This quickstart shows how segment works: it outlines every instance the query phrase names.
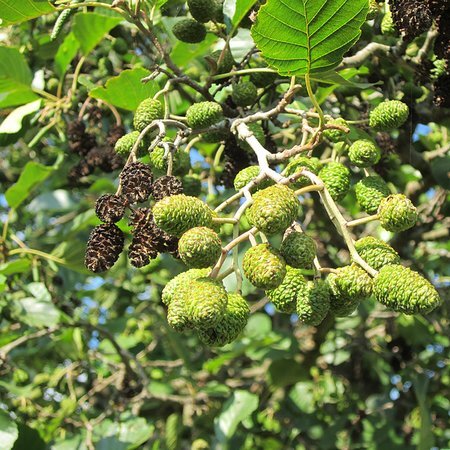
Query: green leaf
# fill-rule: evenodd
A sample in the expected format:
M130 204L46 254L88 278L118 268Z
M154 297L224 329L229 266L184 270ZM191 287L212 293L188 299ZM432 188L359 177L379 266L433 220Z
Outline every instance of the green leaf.
M125 70L118 76L109 79L104 87L98 87L89 92L91 97L102 100L113 105L126 110L134 111L142 100L152 96L160 89L156 81L151 81L145 84L141 82L141 79L149 75L149 71L140 67L130 70Z
M25 450L29 449L38 450L46 450L47 448L45 441L41 437L38 431L24 424L18 423L19 435L17 440L14 445L13 450Z
M5 194L5 197L10 207L17 208L29 195L33 188L43 181L55 170L55 166L45 166L36 162L31 161L26 164L17 182L8 189Z
M224 14L230 18L233 26L237 26L249 11L252 6L256 3L256 0L225 0L223 7Z
M252 28L252 35L256 45L261 51L268 64L278 70L281 75L304 75L310 73L327 72L339 65L345 52L357 41L361 33L360 29L366 18L368 10L368 0L268 0L266 4L260 8L255 25Z
M13 446L18 437L18 431L17 424L11 419L9 415L2 411L0 411L0 441L2 450L10 450Z
M55 11L55 9L47 0L0 0L0 27L8 26L14 23L18 23L32 19Z
M122 21L123 18L111 17L95 13L79 13L75 15L72 30L77 40L79 41L82 52L87 55L99 44L105 35Z
M55 57L55 69L56 73L60 76L64 75L70 63L76 55L80 47L80 43L75 36L74 32L70 32L65 38L59 47Z
M19 273L23 273L27 272L30 268L31 263L29 259L19 259L6 263L0 265L0 274L7 276L8 276Z
M39 110L41 105L41 100L37 100L35 101L24 105L17 108L8 115L0 125L0 140L4 134L15 134L21 131L24 118L31 114L32 114Z
M258 407L258 396L249 392L241 390L236 390L230 399L225 403L219 416L215 420L214 426L217 439L222 443L228 441L235 433L237 427L242 421L250 416Z
M21 321L31 326L40 327L47 327L56 325L59 322L60 314L59 310L55 307L51 301L40 300L34 297L27 297L18 301L17 306L21 309L17 313L19 316Z
M0 47L0 108L4 108L23 104L31 102L39 98L32 90L31 86L32 78L32 74L24 56L20 53L18 49L10 47Z

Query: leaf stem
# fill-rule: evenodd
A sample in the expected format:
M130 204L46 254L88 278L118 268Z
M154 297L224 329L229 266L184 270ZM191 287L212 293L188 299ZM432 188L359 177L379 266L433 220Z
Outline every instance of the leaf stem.
M30 254L42 257L43 258L63 265L66 264L66 261L62 259L44 252L35 249L27 248L18 248L7 252L11 256L19 254Z
M325 122L324 114L313 92L311 85L310 76L308 72L306 75L305 73L305 83L307 90L309 96L313 104L316 111L319 115L319 129L323 129Z

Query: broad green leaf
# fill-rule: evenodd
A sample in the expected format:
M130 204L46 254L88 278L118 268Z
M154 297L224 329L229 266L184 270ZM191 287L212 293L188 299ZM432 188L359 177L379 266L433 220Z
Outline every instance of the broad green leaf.
M238 426L242 421L250 416L258 407L258 396L249 392L241 390L236 390L230 399L226 401L219 416L215 419L214 423L215 433L218 440L222 443L228 441L234 434Z
M249 11L252 6L256 3L256 0L225 0L223 7L224 14L230 18L233 26L237 26Z
M26 164L17 182L8 189L5 194L5 197L10 207L17 208L29 195L33 188L43 181L55 170L55 166L45 166L36 162L31 161Z
M106 34L113 28L119 24L122 20L121 18L111 17L95 13L79 13L75 15L72 30L77 40L79 41L82 52L87 55L98 45Z
M18 431L17 424L11 419L7 413L0 411L0 441L2 450L10 450L13 446L18 437Z
M268 0L266 4L260 8L255 25L252 28L252 34L256 44L269 65L276 68L281 75L303 75L311 73L327 72L339 65L345 52L357 41L361 33L360 29L366 18L368 10L368 0Z
M18 425L19 433L18 438L14 445L13 450L25 450L29 449L38 450L45 450L48 448L45 442L40 435L38 431L24 424L20 423Z
M25 117L29 115L38 111L41 105L41 100L37 100L17 108L8 115L0 125L0 139L2 134L15 134L19 132L22 128L22 122Z
M141 82L141 79L149 75L149 71L143 68L137 68L130 70L125 70L118 76L109 79L104 87L98 87L89 92L93 98L101 99L122 109L134 111L142 100L152 96L160 89L156 81L151 81L145 84Z
M51 300L51 296L44 283L36 282L32 282L34 283L30 283L26 286L26 290L34 297L38 300L41 301L50 302Z
M0 274L0 293L4 291L6 287L6 280L7 282L6 276L5 276L2 274Z
M31 102L39 98L32 90L31 86L32 78L32 74L24 56L20 53L18 49L10 47L0 47L0 108L4 108L23 104Z
M27 272L29 269L31 264L29 259L18 259L13 261L6 263L0 265L0 274L7 276L13 275L14 274Z
M0 0L0 26L8 26L14 23L18 23L32 19L55 11L54 7L49 2L45 0Z
M59 47L55 57L55 69L56 73L60 76L64 75L70 63L76 55L80 47L80 43L75 36L74 32L70 32L65 38Z
M17 306L21 309L17 313L21 321L31 326L40 327L46 327L55 325L59 322L60 314L59 310L54 305L51 301L40 300L34 297L27 297L18 301Z
M175 64L181 67L185 67L192 64L192 60L200 56L208 55L208 50L211 46L217 39L217 37L211 34L208 34L205 39L205 40L197 44L187 44L180 41L177 41L173 48L171 52L171 57Z

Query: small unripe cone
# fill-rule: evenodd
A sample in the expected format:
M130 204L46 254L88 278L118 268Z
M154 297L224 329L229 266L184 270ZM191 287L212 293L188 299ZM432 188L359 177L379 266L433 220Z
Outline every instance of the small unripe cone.
M232 92L232 98L235 104L238 106L244 107L253 105L256 102L258 95L256 86L251 82L241 82L234 85Z
M294 231L287 234L282 243L280 248L280 252L286 261L286 263L295 268L304 269L310 269L313 263L313 261L316 255L316 243L311 237L303 233Z
M385 242L371 236L367 236L360 239L355 242L355 247L358 253L373 269L378 270L384 266L390 264L400 264L400 258L397 252L389 245Z
M293 190L286 186L277 184L257 192L253 197L254 201L247 211L247 216L251 225L256 227L261 231L270 235L283 232L287 229L298 216L300 207L300 203Z
M249 166L240 171L236 176L234 180L234 186L237 191L243 188L260 174L260 166ZM251 192L255 192L255 191L264 189L270 186L274 183L271 179L265 178L256 186L251 189Z
M153 208L154 219L157 226L166 232L171 235L180 236L188 230L195 227L201 226L210 227L212 223L212 214L210 208L203 202L199 199L194 197L190 197L183 194L179 194L164 198L155 204Z
M187 308L188 316L195 328L209 326L214 327L221 321L225 313L228 299L227 293L222 284L214 279L205 277L194 280L190 283L188 293L188 299Z
M233 57L230 51L226 50L223 57L221 62L217 68L216 74L222 74L227 73L231 71L235 62ZM215 50L210 56L210 58L216 62L216 64L219 59L221 54L222 54L222 50Z
M250 74L250 79L255 85L256 86L262 88L267 86L273 83L277 79L278 75L277 73L265 72L255 72ZM267 64L263 63L262 63L257 67L264 68L268 68Z
M413 227L417 223L418 215L417 210L410 200L404 194L393 194L381 200L378 210L379 219L382 227L388 231L397 232L403 231Z
M169 326L178 332L182 332L187 329L194 328L192 324L187 313L187 295L186 288L184 287L177 294L171 302L168 307L167 314L167 319Z
M350 172L347 167L342 164L338 162L330 162L321 169L319 173L319 178L321 178L329 192L334 201L338 201L342 200L346 195L350 187Z
M216 4L214 0L188 0L187 2L189 10L193 18L199 22L205 23L211 20L215 17L216 11Z
M317 326L324 320L330 308L330 293L329 286L326 282L320 281L316 283L309 281L305 285L301 286L297 294L296 311L300 321L301 321L308 325Z
M161 147L157 147L149 154L150 160L150 164L156 174L166 174L168 167L168 159L165 155L165 149ZM178 150L173 153L173 174L181 176L187 174L189 171L191 166L189 153L185 152L182 150Z
M139 131L143 131L149 124L155 120L164 118L164 108L161 102L155 99L150 98L141 102L138 106L135 113L134 117L133 122L135 129Z
M392 14L388 7L387 6L386 11L386 12L383 17L380 25L382 34L389 35L395 35L397 32L392 16Z
M344 139L346 135L346 133L345 132L338 129L327 129L323 132L323 136L324 136L332 142L336 143ZM348 125L344 118L338 118L336 119L332 119L327 121L327 124L330 124L343 126L348 127Z
M191 281L199 278L206 277L210 271L209 269L190 269L189 271L183 272L175 277L167 283L162 292L162 301L165 305L169 305L174 297L174 293L176 292L183 286L189 285Z
M199 268L206 268L214 265L220 257L222 251L220 239L216 232L211 229L204 227L197 227L189 230L183 234L178 244L178 249L181 259L188 267Z
M204 24L197 21L193 19L188 18L182 20L178 22L173 26L172 31L176 38L181 41L187 43L197 43L201 42L205 39L206 35L206 28Z
M198 327L197 332L200 340L205 344L209 346L222 346L234 341L244 329L247 323L250 312L249 306L243 297L236 293L230 293L228 296L227 306L223 318L213 327L209 326L203 327Z
M315 174L319 173L321 167L321 163L319 159L314 157L296 156L286 167L285 172L285 176L288 177L293 175L298 172L302 169L305 169ZM295 181L291 186L297 189L310 185L311 183L310 179L305 176L302 176Z
M348 155L351 163L357 166L362 168L369 167L373 165L378 163L381 157L381 152L377 145L371 141L366 139L362 139L356 141L350 146Z
M130 153L140 134L140 131L133 131L126 134L117 140L114 147L115 152L123 156L128 156ZM145 138L140 141L138 145L138 154L141 155L146 151L147 147L147 143Z
M210 127L223 119L223 111L221 105L215 102L205 101L190 106L186 112L186 116L187 122L190 127L194 129L199 129L206 128Z
M264 146L266 141L264 130L260 124L256 122L254 122L247 125L249 129L260 143ZM239 140L239 146L243 149L247 151L251 152L253 151L251 147L247 142L243 140Z
M365 177L355 185L356 198L363 210L369 214L375 214L377 211L382 199L388 196L390 193L389 189L385 181L379 175Z
M382 267L374 280L374 294L376 299L382 304L395 311L402 312L406 314L428 313L440 305L441 301L438 293L432 284L418 273L400 265L387 265Z
M291 314L296 311L297 299L297 294L306 284L306 279L301 275L301 270L286 266L286 274L281 284L275 289L266 291L267 296L277 309L281 312Z
M115 223L122 219L124 215L127 202L125 198L119 195L105 194L98 198L95 207L95 211L98 218L102 221L106 223Z
M245 254L243 260L243 272L247 279L256 287L263 289L274 289L281 284L286 274L286 267L284 259L279 253L268 244L260 244L249 249Z
M409 114L409 107L404 103L397 100L389 100L381 103L373 110L370 112L369 121L369 126L378 131L390 131L398 128L406 122Z

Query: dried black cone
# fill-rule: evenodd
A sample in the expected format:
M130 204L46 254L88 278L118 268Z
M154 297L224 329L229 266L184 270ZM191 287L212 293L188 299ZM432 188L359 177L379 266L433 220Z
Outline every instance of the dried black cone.
M105 194L98 198L95 207L95 211L98 218L102 221L106 223L115 223L122 219L124 215L126 206L127 206L127 201L125 197L119 195L109 194Z
M158 256L156 237L156 232L158 229L155 224L153 218L150 208L139 208L133 212L130 225L134 228L132 229L133 238L128 250L128 256L131 264L138 268L148 265L150 261Z
M432 24L432 14L427 4L422 0L394 0L390 2L390 6L394 23L403 36L405 40L409 41L418 36L430 28Z
M114 265L123 249L124 243L124 236L121 230L114 224L101 224L93 229L90 235L87 245L85 259L85 266L91 271L95 273L103 272L108 270Z
M183 193L183 188L181 180L173 176L167 175L159 178L153 183L152 188L152 193L153 197L157 202L165 197L179 194Z
M439 77L434 84L434 103L437 107L444 108L450 108L450 75L444 75Z
M96 144L96 140L95 136L91 134L86 132L86 128L84 123L80 120L75 120L69 123L67 127L67 135L68 139L69 147L71 151L80 155L85 156Z
M140 162L133 162L125 167L121 173L120 178L122 189L122 194L127 198L130 203L144 202L149 198L152 188L153 175L150 166Z

